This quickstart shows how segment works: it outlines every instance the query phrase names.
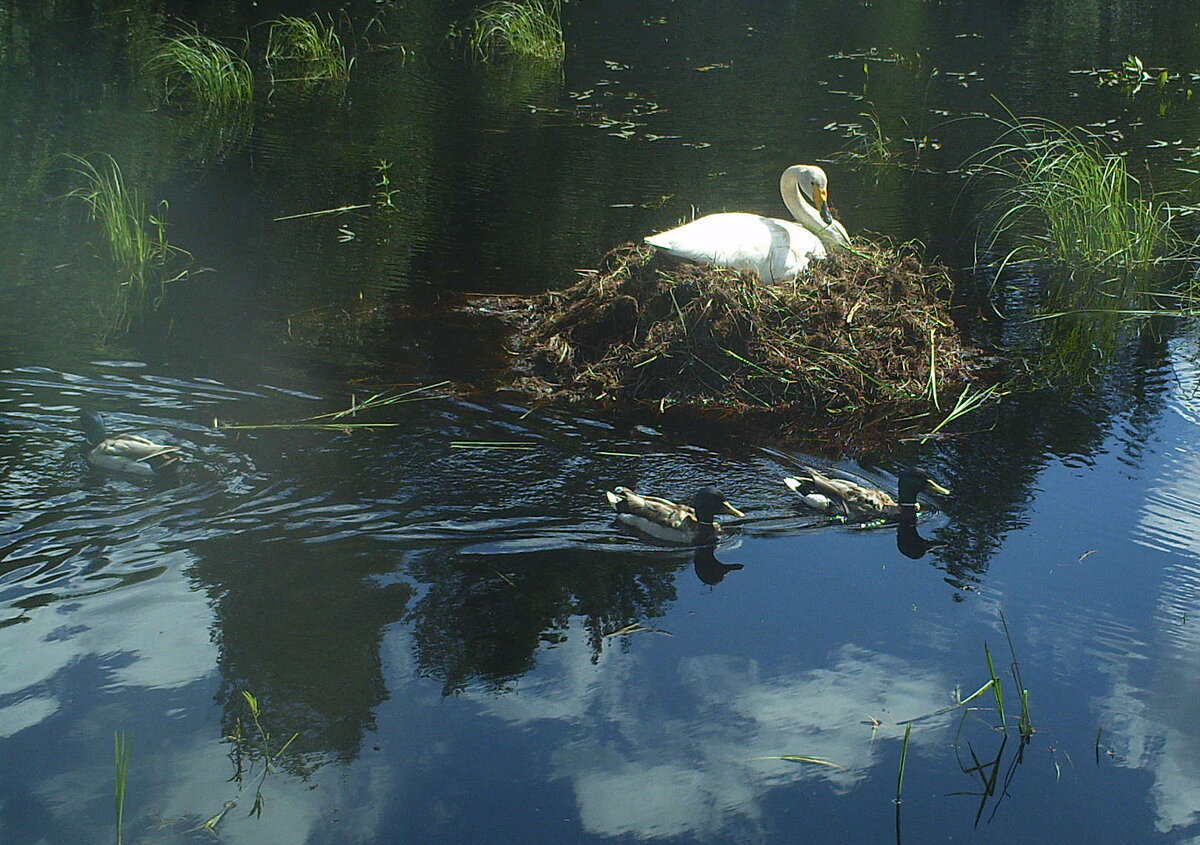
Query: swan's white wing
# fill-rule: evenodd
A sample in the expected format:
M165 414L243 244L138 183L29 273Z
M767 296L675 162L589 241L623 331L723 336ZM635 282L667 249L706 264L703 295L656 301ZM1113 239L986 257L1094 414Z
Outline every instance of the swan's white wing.
M754 272L768 283L791 279L805 270L811 260L823 258L827 251L818 237L800 225L791 222L747 213L730 212L704 216L674 229L644 238L645 242L674 256L704 264Z

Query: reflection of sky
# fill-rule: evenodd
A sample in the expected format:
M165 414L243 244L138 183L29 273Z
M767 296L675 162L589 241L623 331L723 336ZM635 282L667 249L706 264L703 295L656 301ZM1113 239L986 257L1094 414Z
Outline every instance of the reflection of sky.
M204 595L193 591L183 579L167 575L125 587L36 609L21 622L0 631L0 700L8 700L0 710L0 735L7 736L42 721L57 710L54 694L45 688L56 674L88 657L105 663L109 689L123 686L163 689L180 687L215 671L216 648L209 639L212 614ZM164 559L163 564L179 565Z
M1130 664L1112 667L1112 691L1098 704L1102 722L1110 732L1104 743L1114 748L1116 764L1150 771L1154 780L1150 793L1157 830L1165 832L1195 823L1200 812L1200 722L1196 720L1195 703L1200 694L1200 445L1197 441L1200 400L1194 389L1198 382L1195 367L1175 357L1180 384L1173 414L1167 417L1161 433L1163 461L1156 478L1148 479L1134 539L1137 543L1171 555L1159 588L1155 623L1158 630L1154 649L1160 653L1142 683L1145 668Z
M767 668L751 658L719 654L686 657L676 664L677 688L648 694L641 681L637 654L608 648L597 665L589 663L581 634L542 656L538 681L523 685L516 694L481 700L485 710L513 724L552 719L572 728L578 739L560 749L555 759L556 774L571 782L583 826L589 833L608 836L664 837L713 835L733 826L753 825L764 815L760 803L771 788L817 778L842 792L861 782L880 755L882 739L901 736L894 720L929 713L945 705L951 684L935 672L921 669L899 658L848 645L834 652L828 666L791 672ZM945 738L931 720L912 735L911 744L944 743ZM788 754L820 757L843 768L754 758ZM871 716L881 716L890 724L872 737Z
M66 733L65 745L80 750L57 758L63 765L40 766L26 774L29 791L52 818L51 830L74 832L74 841L112 841L113 731L125 731L133 746L124 830L129 841L194 841L198 827L221 811L227 801L237 802L218 825L220 841L235 843L330 841L378 841L385 794L395 791L396 773L384 759L352 767L323 766L307 779L276 770L262 784L267 806L260 818L249 816L261 764L251 769L241 788L231 780L230 744L221 736L219 710L211 706L219 653L210 636L214 618L206 597L179 574L185 562L163 560L169 567L164 575L133 585L45 607L30 613L27 621L0 631L0 739L7 739L62 712L69 714L66 725L51 722L48 730ZM102 692L90 694L92 680L85 680L84 699L71 692L79 667L89 663L103 665ZM411 646L404 638L389 659L400 665ZM335 819L338 840L318 836ZM287 725L267 724L277 744ZM149 691L170 692L165 699Z

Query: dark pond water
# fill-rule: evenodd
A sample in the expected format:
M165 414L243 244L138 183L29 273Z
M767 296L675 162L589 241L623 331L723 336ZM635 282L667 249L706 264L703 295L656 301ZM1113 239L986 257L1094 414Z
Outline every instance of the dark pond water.
M288 843L708 841L719 842L1195 842L1200 835L1200 378L1189 325L1088 320L1034 329L1018 313L1043 287L1035 272L1010 276L1003 317L979 296L989 272L972 272L980 203L956 170L997 134L982 114L1035 114L1101 131L1159 189L1188 187L1196 171L1200 9L1193 2L882 2L851 4L568 3L568 61L558 73L464 62L445 35L470 5L361 3L330 9L357 56L347 85L272 84L262 65L265 20L311 9L288 4L0 3L0 432L0 841L42 843L114 842L114 732L133 741L123 820L125 842L211 841ZM270 423L334 411L384 385L492 385L504 359L501 333L456 311L461 292L527 293L565 286L609 248L703 210L783 211L774 187L783 166L824 161L840 217L852 232L919 240L956 270L963 330L992 348L1030 348L1057 380L964 421L956 438L826 454L730 428L702 431L545 406L487 391L392 405L370 417L396 427L347 431L213 428L213 420ZM126 335L111 332L113 267L95 224L84 215L58 153L109 153L150 207L166 199L170 241L193 255L192 276L169 286L159 308ZM143 66L151 36L177 15L232 43L248 35L258 91L251 111L216 116L155 100ZM890 486L902 467L922 466L955 491L912 532L825 526L794 508L780 479L818 458ZM747 515L716 549L660 549L613 527L601 491L618 483L681 498L714 480ZM86 468L78 409L101 410L116 431L152 431L184 447L185 465L174 482L138 481ZM1097 82L1132 54L1171 79L1133 92ZM873 165L843 155L874 119L892 141L893 159ZM985 644L1005 685L1006 735L990 693L941 713L988 681ZM1036 732L1022 743L1010 666L1015 652ZM900 810L894 802L906 720L926 715L909 733ZM352 211L287 220L280 217L355 205ZM262 706L256 726L244 690Z

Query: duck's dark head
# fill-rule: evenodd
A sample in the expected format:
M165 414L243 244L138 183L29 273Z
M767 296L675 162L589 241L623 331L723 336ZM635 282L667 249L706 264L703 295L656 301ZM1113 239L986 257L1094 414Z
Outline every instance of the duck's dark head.
M729 503L721 492L712 486L700 489L694 497L693 505L698 521L702 523L712 523L714 516L718 513L725 513L737 517L744 517L744 513L739 510Z
M88 410L81 410L80 415L81 425L89 443L93 446L99 445L107 436L105 424L100 414L94 411Z
M950 495L950 491L925 474L914 470L905 470L899 474L899 491L898 504L902 506L917 506L917 496L923 492L934 493L942 495Z

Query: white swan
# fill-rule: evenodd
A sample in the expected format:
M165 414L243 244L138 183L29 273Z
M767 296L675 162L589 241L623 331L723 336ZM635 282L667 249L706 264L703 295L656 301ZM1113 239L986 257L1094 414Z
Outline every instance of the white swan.
M665 232L645 237L645 242L671 255L704 264L755 272L768 284L793 279L805 270L811 261L825 258L828 247L849 247L850 239L846 229L829 213L827 177L820 167L813 165L792 165L780 177L780 189L785 205L799 223L747 213L733 212L710 214Z

